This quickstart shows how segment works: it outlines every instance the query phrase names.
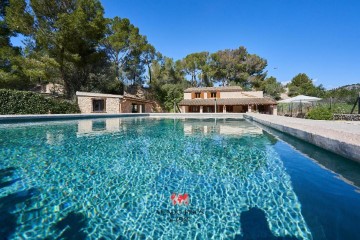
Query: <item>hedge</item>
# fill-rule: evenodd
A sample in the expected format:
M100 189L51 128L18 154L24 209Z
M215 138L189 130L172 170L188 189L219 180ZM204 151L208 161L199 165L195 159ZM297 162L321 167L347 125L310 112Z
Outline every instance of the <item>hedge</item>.
M80 111L77 104L73 103L63 100L47 97L37 93L32 92L12 90L4 89L0 89L0 115L17 114L50 114L48 113L56 114L60 114L79 113Z
M311 109L309 112L308 111L306 118L316 120L331 120L333 119L333 115L332 111L329 108L325 107L320 107L322 106Z

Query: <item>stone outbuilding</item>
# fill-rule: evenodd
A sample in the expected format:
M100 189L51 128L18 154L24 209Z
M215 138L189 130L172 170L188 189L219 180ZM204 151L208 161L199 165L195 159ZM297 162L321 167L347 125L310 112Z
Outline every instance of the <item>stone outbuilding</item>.
M152 101L139 98L133 95L126 94L122 95L109 94L86 92L80 92L76 92L77 100L81 113L110 113L114 114L119 113L149 113L153 112L154 101Z

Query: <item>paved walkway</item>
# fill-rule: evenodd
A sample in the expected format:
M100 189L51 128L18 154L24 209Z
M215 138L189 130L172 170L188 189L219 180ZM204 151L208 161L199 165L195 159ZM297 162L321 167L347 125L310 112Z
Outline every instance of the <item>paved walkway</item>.
M246 114L245 117L265 125L276 129L316 145L330 151L356 161L360 163L360 122L338 121L334 121L314 120L294 118L289 117L258 114Z

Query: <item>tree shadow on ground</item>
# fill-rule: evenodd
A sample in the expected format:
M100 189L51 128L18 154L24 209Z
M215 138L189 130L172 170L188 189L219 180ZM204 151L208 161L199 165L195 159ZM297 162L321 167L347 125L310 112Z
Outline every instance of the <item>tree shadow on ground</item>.
M298 238L288 236L282 237L278 237L274 236L269 227L266 219L264 211L258 208L252 208L247 211L242 213L240 218L242 229L243 236L239 235L235 235L235 240L295 240Z

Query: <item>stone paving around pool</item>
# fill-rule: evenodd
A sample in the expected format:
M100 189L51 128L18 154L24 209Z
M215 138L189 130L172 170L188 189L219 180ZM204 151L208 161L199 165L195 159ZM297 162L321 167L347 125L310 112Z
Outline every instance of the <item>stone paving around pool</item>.
M293 136L340 155L360 163L360 122L344 121L336 121L314 120L294 118L289 117L258 114L245 114L244 118L249 119Z

